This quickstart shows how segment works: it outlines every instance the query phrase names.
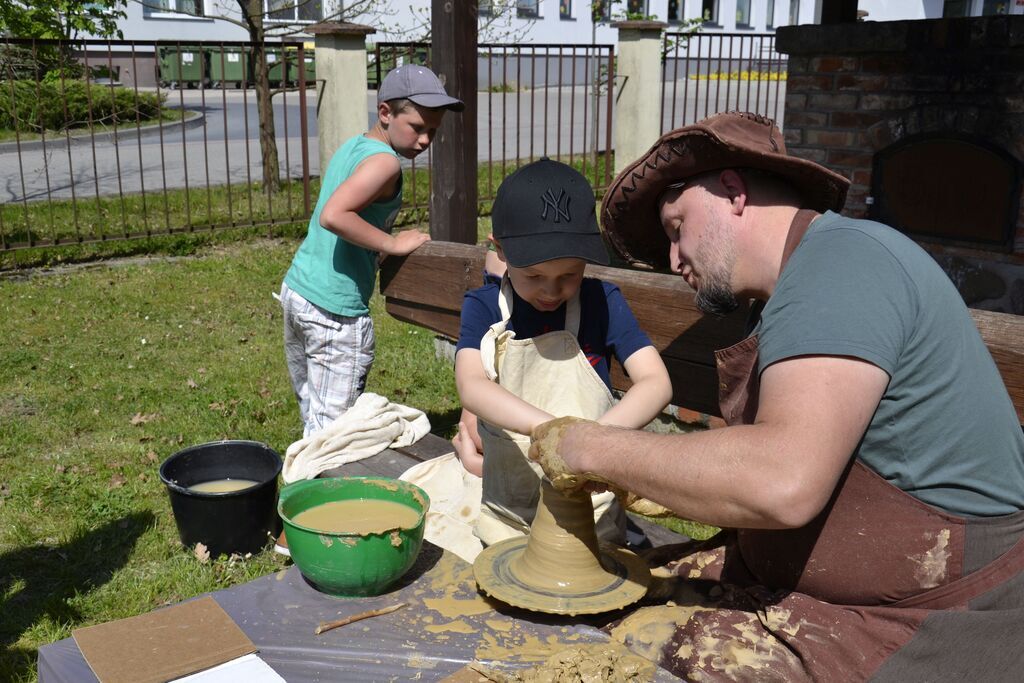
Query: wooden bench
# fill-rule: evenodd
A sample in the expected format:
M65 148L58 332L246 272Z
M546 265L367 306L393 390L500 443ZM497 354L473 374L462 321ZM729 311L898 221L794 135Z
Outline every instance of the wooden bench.
M662 355L673 383L673 405L708 415L719 415L714 350L727 347L743 337L747 311L740 310L725 318L702 315L695 306L693 290L678 276L588 265L587 274L618 284L640 323ZM452 340L458 337L460 312L464 292L481 285L485 248L447 242L429 242L407 257L386 259L382 265L380 285L388 313L398 319L422 326ZM1000 371L1021 423L1024 424L1024 317L971 309L971 313ZM627 390L629 381L615 363L612 370L613 388Z

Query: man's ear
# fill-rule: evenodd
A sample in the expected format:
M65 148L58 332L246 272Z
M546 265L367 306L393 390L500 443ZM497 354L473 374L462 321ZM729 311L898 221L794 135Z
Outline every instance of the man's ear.
M733 215L741 215L746 207L748 198L748 193L745 181L739 173L732 169L724 169L719 176L719 182L723 191L730 202Z
M501 261L507 263L502 249L500 243L493 235L491 232L488 236L488 240L494 245L496 254Z

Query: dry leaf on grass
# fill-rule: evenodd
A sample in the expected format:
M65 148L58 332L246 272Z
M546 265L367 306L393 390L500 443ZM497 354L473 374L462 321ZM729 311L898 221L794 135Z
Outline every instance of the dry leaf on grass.
M108 489L115 489L120 487L124 485L127 479L121 474L119 473L112 476L108 484Z
M194 555L199 562L205 564L210 561L210 553L206 545L200 542L196 544L194 551Z
M150 422L158 417L160 415L157 413L145 414L138 412L131 418L131 424L136 426L142 424Z

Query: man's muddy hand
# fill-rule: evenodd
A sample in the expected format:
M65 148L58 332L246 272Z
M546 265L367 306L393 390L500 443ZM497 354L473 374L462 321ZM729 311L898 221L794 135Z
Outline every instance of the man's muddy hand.
M560 453L559 446L567 430L576 425L585 424L597 424L592 421L574 417L561 417L541 424L534 428L531 437L531 445L529 451L529 457L537 462L557 490L567 493L583 490L587 481L592 477L572 471Z
M674 516L670 510L652 501L640 497L615 486L608 480L591 473L577 473L570 468L561 454L560 445L567 431L575 426L585 424L598 424L592 421L574 417L561 417L538 425L532 432L529 457L540 465L546 476L557 490L567 493L580 491L597 492L604 490L611 490L626 509L653 517L663 517Z

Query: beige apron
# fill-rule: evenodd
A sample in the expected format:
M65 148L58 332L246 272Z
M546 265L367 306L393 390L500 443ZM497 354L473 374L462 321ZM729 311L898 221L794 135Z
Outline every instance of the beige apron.
M492 325L481 341L481 358L488 377L510 392L528 403L557 417L572 416L596 420L615 404L611 392L588 361L577 340L580 318L579 293L567 302L565 329L522 340L516 339L514 331L506 329L511 316L513 295L507 276L502 281L499 302L502 320ZM478 424L484 452L481 511L475 525L475 534L487 545L528 533L540 496L541 467L527 458L531 438L486 423L481 419ZM622 545L625 537L625 515L610 492L593 495L598 537Z

